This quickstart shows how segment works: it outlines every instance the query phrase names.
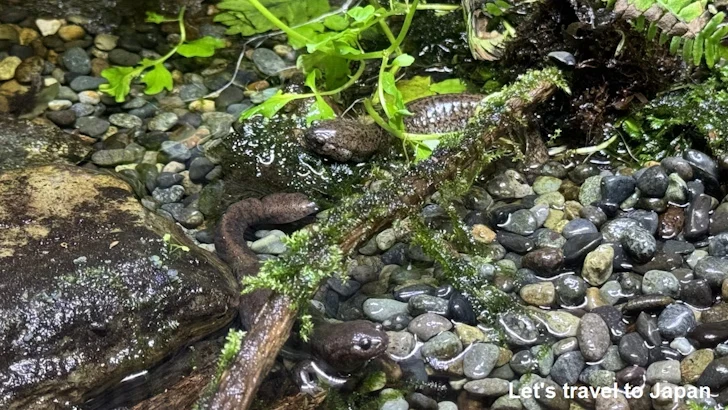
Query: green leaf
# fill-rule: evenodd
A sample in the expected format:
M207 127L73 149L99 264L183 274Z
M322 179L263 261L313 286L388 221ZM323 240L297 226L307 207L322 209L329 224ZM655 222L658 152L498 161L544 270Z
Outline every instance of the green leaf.
M292 29L304 37L311 39L315 38L319 34L325 31L325 27L323 23L319 22L314 22ZM302 41L294 37L289 37L289 44L295 49L299 49L307 46L307 43Z
M713 16L707 24L703 28L701 31L704 37L709 37L718 27L723 21L725 17L725 13L721 12Z
M107 79L110 82L107 84L103 84L98 88L103 92L114 97L116 102L123 102L126 96L130 91L132 80L142 72L134 67L124 67L114 66L106 69L102 71L101 76Z
M355 7L349 10L347 13L355 22L360 23L366 22L368 20L374 15L376 10L374 6L370 5L365 6L367 7Z
M710 36L710 40L714 42L719 43L724 36L728 35L728 25L726 25L719 28Z
M413 100L433 95L436 93L430 89L431 85L431 77L427 76L416 76L409 79L397 81L397 86L402 96L402 100L406 103Z
M414 62L415 58L408 54L402 54L397 57L396 57L392 63L393 65L397 65L401 67L408 67Z
M331 119L337 117L334 111L319 93L316 84L317 77L321 74L317 69L307 75L305 83L315 94L315 101L309 108L306 118L307 125L310 125L313 121Z
M196 40L182 44L178 47L177 52L181 55L188 58L195 57L209 57L214 55L216 49L225 47L225 42L221 39L209 36L205 36Z
M671 56L672 55L676 55L679 50L682 38L679 36L673 36L671 40L669 48Z
M390 95L395 95L399 92L396 87L395 80L393 73L387 71L382 74L380 79L381 85L383 88L384 92Z
M694 40L693 38L685 38L684 44L683 47L682 58L687 62L691 61L692 57L692 52L693 48Z
M343 31L349 27L349 20L343 15L336 14L328 17L323 21L324 26L330 30L337 31Z
M634 3L635 8L636 8L640 11L645 11L654 4L654 0L635 0Z
M362 54L362 51L345 44L341 45L337 45L336 51L343 56L350 55L358 55Z
M415 158L416 162L429 158L439 144L441 142L437 139L430 139L432 140L418 141L415 146Z
M165 17L157 13L151 11L147 11L146 13L146 17L145 21L149 23L160 24L165 22L176 21L178 20L175 18L171 18Z
M497 6L496 4L492 3L486 3L485 8L487 13L488 13L493 16L501 16L504 14L502 9Z
M657 25L655 22L651 22L648 28L646 37L648 41L652 41L655 37L657 32Z
M298 57L297 67L305 73L309 73L315 69L319 69L324 80L324 84L327 90L332 90L337 88L347 82L351 73L349 66L349 62L346 58L328 55L322 52L316 52L312 54L304 54Z
M508 10L512 8L512 5L506 1L502 0L495 0L494 3L500 8L505 11L506 10Z
M223 0L216 5L223 12L216 16L215 21L220 22L230 27L228 33L240 34L245 37L254 35L277 29L278 28L265 17L253 6L249 0ZM298 0L294 1L280 0L260 0L261 4L272 14L289 27L303 24L329 11L330 7L328 0Z
M449 79L431 85L430 90L438 94L448 94L461 93L467 91L467 86L461 79L457 78Z
M171 73L163 64L159 63L154 65L152 69L145 73L141 81L146 84L145 94L150 95L157 94L166 88L170 92L173 88L173 79Z
M714 42L710 41L706 38L704 47L704 51L706 63L709 68L713 68L715 64L718 51L718 45Z
M421 144L419 144L415 146L415 161L418 162L422 160L424 160L430 157L433 151L426 146Z
M269 118L273 116L289 102L299 98L296 94L284 94L280 89L277 93L264 102L256 106L254 106L245 111L241 115L241 120L247 119L257 114L260 114L267 118Z
M309 125L314 121L330 119L337 117L335 113L331 106L323 100L320 95L317 95L316 99L311 105L307 113L306 120L306 124Z
M704 5L700 1L696 1L681 9L677 16L688 23L697 18L704 12Z
M668 34L665 32L661 32L659 38L659 45L665 45L670 38Z
M700 65L703 56L703 52L704 38L700 32L695 38L693 46L693 51L692 60L694 65Z
M425 76L416 76L406 80L401 80L397 82L397 87L402 95L402 100L406 103L417 99L439 94L448 94L461 93L467 90L467 86L462 80L455 78L446 80L432 84L431 77Z

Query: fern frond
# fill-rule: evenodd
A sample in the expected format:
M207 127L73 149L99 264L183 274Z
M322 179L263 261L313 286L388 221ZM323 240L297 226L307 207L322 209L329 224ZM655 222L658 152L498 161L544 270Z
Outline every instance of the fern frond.
M636 31L644 32L648 41L653 41L657 38L660 45L670 42L670 53L674 55L680 53L685 61L698 66L704 61L708 67L712 68L728 57L728 47L722 44L721 40L728 34L728 25L723 23L725 16L725 12L719 12L713 15L708 9L708 0L615 0L613 8L615 13L622 18L631 22ZM607 5L611 2L604 0Z

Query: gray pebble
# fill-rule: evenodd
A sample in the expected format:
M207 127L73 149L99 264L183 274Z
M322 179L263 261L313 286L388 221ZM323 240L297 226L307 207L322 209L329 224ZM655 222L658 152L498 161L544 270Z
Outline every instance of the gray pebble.
M421 348L421 353L424 359L432 364L441 361L445 361L456 357L462 350L462 343L456 335L448 331L439 334L423 344Z
M500 349L497 345L482 343L475 343L465 351L463 359L463 367L465 376L471 379L483 379L489 375L497 363L500 353Z
M596 361L602 358L610 345L610 335L608 327L602 318L598 315L591 313L587 313L582 317L579 328L576 335L580 348L582 354L587 361Z
M112 114L109 118L110 123L117 126L121 128L131 128L142 127L143 123L142 119L136 116L130 114L122 113Z
M176 114L169 112L162 112L150 120L148 124L149 131L166 131L176 124L178 120L178 116Z
M682 304L673 303L668 306L662 311L658 317L658 328L660 331L661 335L669 339L673 339L677 337L685 336L693 330L694 330L697 325L695 316L690 308Z
M268 76L272 76L277 75L288 67L288 66L283 59L271 50L264 48L257 48L252 52L251 58L258 69L264 74Z
M185 191L183 187L179 185L176 185L165 189L161 188L157 188L153 191L152 195L156 201L162 204L166 204L178 202L181 200L184 195Z
M425 341L444 331L450 330L453 327L452 322L442 316L432 313L426 313L416 317L409 322L408 329L409 331L417 336L420 340Z
M374 299L369 299L364 303L363 308L365 316L371 320L378 322L382 322L396 314L408 314L408 305L409 304L390 299L380 299L372 298Z

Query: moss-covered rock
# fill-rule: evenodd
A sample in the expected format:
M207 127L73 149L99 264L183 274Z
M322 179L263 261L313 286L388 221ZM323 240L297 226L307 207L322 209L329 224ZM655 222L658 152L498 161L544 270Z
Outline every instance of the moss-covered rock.
M305 150L299 142L299 138L306 126L304 115L280 113L269 119L257 116L236 125L236 131L223 138L221 143L212 148L210 154L220 160L225 172L226 192L234 198L259 197L270 193L283 191L302 192L321 202L328 198L334 198L350 192L353 187L370 165L331 162Z
M238 287L228 268L213 255L196 248L177 227L144 209L138 202L127 184L111 175L69 166L47 166L9 171L0 175L0 352L2 367L0 374L0 407L12 409L56 409L56 403L79 404L130 374L149 368L187 343L213 332L231 321L237 309Z
M91 146L84 143L79 137L64 132L54 125L40 121L18 120L8 116L0 117L0 168L0 172L7 170L33 165L62 164L76 164L85 158L91 151Z

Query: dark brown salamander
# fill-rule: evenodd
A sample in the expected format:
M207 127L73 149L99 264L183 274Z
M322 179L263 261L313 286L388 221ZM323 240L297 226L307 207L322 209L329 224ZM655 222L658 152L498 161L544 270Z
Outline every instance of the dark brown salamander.
M223 215L219 223L215 238L216 250L221 259L229 265L238 280L246 276L257 275L259 268L259 261L256 255L247 246L244 239L244 233L249 227L259 224L283 224L293 222L309 215L317 211L317 206L304 195L296 193L277 193L258 199L253 198L245 199L231 205ZM259 291L241 296L240 312L243 324L249 330L256 321L256 315L267 299L270 293L265 291Z
M232 269L238 279L258 273L259 261L256 255L246 246L243 235L247 228L259 224L283 224L296 221L317 211L317 206L304 195L299 193L276 193L260 199L245 199L230 206L221 219L215 238L216 249L219 255ZM312 338L312 349L314 354L338 370L349 371L385 351L388 340L387 335L378 326L371 322L360 320L335 324L322 321L315 326ZM271 293L267 291L258 291L241 297L240 312L243 324L248 330L257 320L257 314Z
M302 143L307 149L340 162L352 161L357 162L363 161L384 147L389 140L389 136L379 127L374 123L366 124L354 119L339 118L323 121L307 130L302 139ZM436 134L456 132L464 129L476 108L485 96L476 94L447 94L427 97L410 102L405 106L414 115L405 117L404 122L406 132L416 134Z

